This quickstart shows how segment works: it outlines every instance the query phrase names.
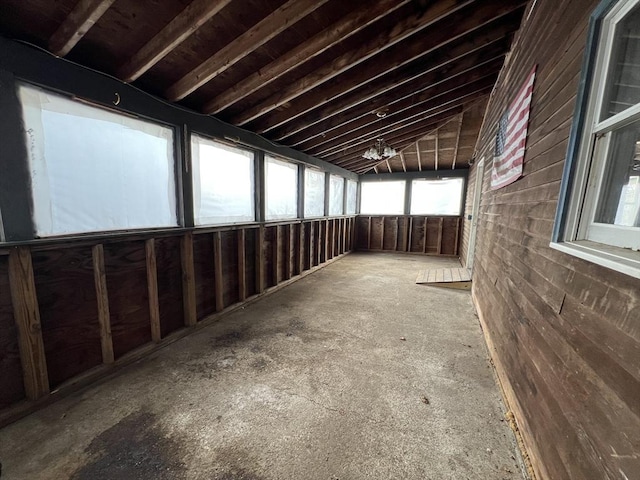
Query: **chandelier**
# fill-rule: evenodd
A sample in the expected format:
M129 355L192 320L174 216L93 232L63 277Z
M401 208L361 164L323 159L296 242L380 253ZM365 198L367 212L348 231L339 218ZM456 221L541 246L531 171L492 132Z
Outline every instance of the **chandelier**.
M380 160L392 157L396 155L396 150L387 144L387 142L383 138L379 138L375 140L372 146L365 151L363 155L364 158L370 160Z

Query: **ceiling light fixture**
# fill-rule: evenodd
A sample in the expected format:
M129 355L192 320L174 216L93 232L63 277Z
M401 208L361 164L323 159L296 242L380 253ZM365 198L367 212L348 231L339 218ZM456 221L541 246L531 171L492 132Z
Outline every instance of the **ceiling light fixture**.
M397 154L396 150L385 141L381 134L382 128L380 127L379 135L371 147L366 150L362 156L368 160L381 160L393 157ZM386 115L389 109L383 109L375 112L375 114L381 121Z

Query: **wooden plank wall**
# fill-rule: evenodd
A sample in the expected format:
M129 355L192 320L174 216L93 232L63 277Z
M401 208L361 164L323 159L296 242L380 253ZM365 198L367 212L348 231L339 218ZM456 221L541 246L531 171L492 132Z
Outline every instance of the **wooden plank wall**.
M153 350L154 345L179 338L200 322L214 320L216 315L321 265L350 251L355 221L353 216L276 224L250 225L188 232L115 236L92 240L38 242L31 245L0 249L0 417L0 427L51 399L51 392L65 393L107 374L111 370Z
M523 24L491 100L479 142L479 155L490 159L497 121L534 65L539 64L533 96L523 179L496 191L489 191L490 160L485 170L477 248L474 263L473 296L498 374L539 479L639 479L640 465L640 281L549 248L563 167L574 110L589 17L598 2L594 0L538 0L531 16Z
M395 216L358 216L356 222L355 235L356 249L360 251L382 251L401 252L432 255L457 256L459 252L459 248L462 218L458 217Z
M473 176L470 169L467 181L467 186L464 213L462 220L462 226L460 248L460 258L462 265L466 266L467 255L468 254L472 220L470 220L468 216L473 214L473 203L476 186L476 180L475 169L473 169Z

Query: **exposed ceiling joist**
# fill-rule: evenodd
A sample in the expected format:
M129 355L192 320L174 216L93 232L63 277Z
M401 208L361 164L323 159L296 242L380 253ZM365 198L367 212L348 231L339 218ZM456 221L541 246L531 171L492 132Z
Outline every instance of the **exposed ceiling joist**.
M227 70L251 52L275 37L302 18L315 10L329 0L290 0L284 4L239 37L217 52L204 62L172 85L166 92L166 97L173 101L180 100L187 96L206 83L212 78Z
M174 49L199 28L230 3L232 0L195 0L190 4L155 36L131 57L119 70L118 76L128 83L137 79Z
M358 10L343 18L338 22L273 61L267 65L206 103L203 109L203 113L214 114L221 111L298 67L303 63L317 56L385 16L409 2L410 0L381 0L373 3L367 10Z
M79 0L75 7L51 37L49 41L49 48L52 53L59 56L66 56L73 48L85 35L114 2L116 0Z

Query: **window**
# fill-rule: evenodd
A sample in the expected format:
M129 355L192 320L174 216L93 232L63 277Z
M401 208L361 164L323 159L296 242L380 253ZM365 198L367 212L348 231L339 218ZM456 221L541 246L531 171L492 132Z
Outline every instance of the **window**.
M320 217L324 215L325 195L325 174L324 172L307 167L305 170L305 186L304 191L305 195L304 202L304 217Z
M565 184L561 192L552 247L629 274L640 277L640 151L640 78L638 67L640 63L640 0L620 0L603 4L592 18L592 36L583 73L586 79L584 89L579 93L578 110L575 116L571 142L564 174Z
M358 182L351 180L347 180L347 196L346 215L353 215L356 213L357 203L357 192Z
M254 186L254 154L250 151L226 145L194 134L191 138L192 168L194 207L195 225L204 225L247 222L255 221Z
M344 197L344 178L336 175L330 175L330 188L329 215L334 216L339 215L343 215Z
M431 180L413 180L411 194L411 215L460 215L462 206L462 197L464 182L463 178L449 178L451 179Z
M23 84L19 89L28 150L36 234L40 237L102 231L177 226L177 219L173 129L85 104Z
M361 182L361 206L360 213L371 215L402 215L404 211L405 181L386 181L382 182Z
M265 179L266 216L266 220L288 219L297 217L298 171L298 165L267 156L265 158Z

